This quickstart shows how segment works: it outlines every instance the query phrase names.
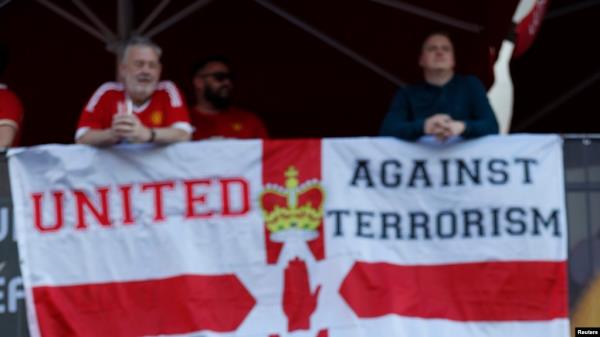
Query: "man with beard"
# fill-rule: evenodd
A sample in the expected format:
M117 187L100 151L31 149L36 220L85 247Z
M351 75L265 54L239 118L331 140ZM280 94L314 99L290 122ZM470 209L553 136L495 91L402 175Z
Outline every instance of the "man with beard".
M81 114L75 138L78 143L100 146L113 145L121 142L136 143L151 142L165 144L189 140L192 132L192 128L189 121L189 113L179 89L170 81L159 81L161 70L160 56L162 51L157 45L144 38L134 38L128 42L119 57L120 62L119 71L120 83L114 82L108 82L99 87L88 102Z
M424 82L419 84L408 86L399 90L396 94L381 127L380 136L392 136L407 140L415 140L419 139L427 142L444 143L462 138L467 139L498 133L498 124L494 113L487 98L485 89L480 80L473 76L458 75L454 72L455 62L453 45L448 35L443 32L435 32L427 36L422 46L419 64L423 70Z
M261 120L254 114L246 110L231 105L231 94L233 87L231 67L229 61L223 56L211 56L195 64L193 71L193 84L196 96L196 104L191 113L192 124L195 128L193 136L194 140L204 139L227 138L249 139L254 138L268 138L267 131Z

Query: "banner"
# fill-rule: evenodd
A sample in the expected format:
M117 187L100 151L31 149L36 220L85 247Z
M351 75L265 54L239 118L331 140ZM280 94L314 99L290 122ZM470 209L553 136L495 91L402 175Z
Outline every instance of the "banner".
M556 136L497 136L441 147L409 143L387 138L366 138L282 141L206 141L162 147L129 146L106 149L81 146L48 145L10 153L11 183L24 282L27 295L31 335L35 337L178 336L344 337L373 336L567 336L566 225L561 139Z

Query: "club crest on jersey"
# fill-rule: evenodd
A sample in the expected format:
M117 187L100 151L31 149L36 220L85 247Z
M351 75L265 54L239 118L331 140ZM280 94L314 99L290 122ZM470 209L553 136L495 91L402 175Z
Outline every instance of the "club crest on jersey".
M233 122L231 126L232 128L235 132L240 132L243 128L243 124L239 122L235 122L234 124Z
M151 124L155 126L161 126L163 122L163 112L159 110L155 110L151 113L150 118Z

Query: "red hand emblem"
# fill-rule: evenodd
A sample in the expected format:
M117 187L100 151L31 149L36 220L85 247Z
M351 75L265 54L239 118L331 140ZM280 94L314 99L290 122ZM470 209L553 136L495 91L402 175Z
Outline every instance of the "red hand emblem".
M288 332L299 330L306 330L310 329L310 318L316 308L318 301L318 297L321 287L319 284L313 293L311 294L307 268L305 262L297 257L290 261L284 272L283 310L288 320Z

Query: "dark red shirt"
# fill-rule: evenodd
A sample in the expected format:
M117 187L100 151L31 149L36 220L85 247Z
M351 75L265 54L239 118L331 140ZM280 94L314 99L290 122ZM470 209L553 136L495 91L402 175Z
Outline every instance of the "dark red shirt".
M23 110L22 105L20 101L17 96L4 85L0 83L0 125L8 125L16 129L16 134L12 144L12 146L19 146L20 132L22 123L23 115Z
M253 113L237 107L231 107L226 110L216 114L212 114L198 110L197 108L192 109L191 114L192 125L195 129L192 138L194 140L214 138L234 138L239 139L268 138L268 133L262 121Z

